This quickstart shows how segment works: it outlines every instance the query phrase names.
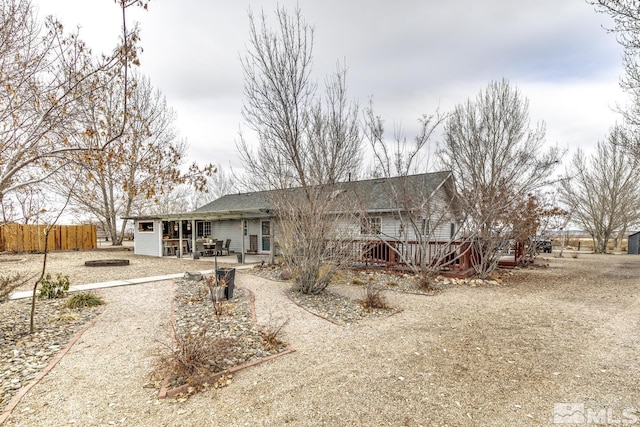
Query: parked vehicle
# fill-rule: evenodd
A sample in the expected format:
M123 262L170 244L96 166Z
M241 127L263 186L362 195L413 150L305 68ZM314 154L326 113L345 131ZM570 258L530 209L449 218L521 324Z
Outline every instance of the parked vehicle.
M551 239L541 236L534 236L531 240L531 244L535 246L536 252L541 253L552 253L552 243Z

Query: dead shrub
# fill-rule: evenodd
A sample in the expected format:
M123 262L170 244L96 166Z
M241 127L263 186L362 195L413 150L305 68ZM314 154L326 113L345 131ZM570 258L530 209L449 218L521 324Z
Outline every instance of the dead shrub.
M279 322L275 322L270 319L268 323L259 327L259 333L266 350L270 351L279 349L285 346L286 344L281 338L282 333L282 329L289 323L289 319Z
M166 345L170 350L169 354L162 356L159 361L157 372L163 376L171 375L180 383L198 387L212 382L213 374L223 371L229 367L225 363L225 359L233 359L234 348L238 343L237 339L220 337L216 338L206 335L206 328L201 328L195 333L175 334L176 342L175 346Z
M417 283L418 289L422 290L423 291L434 291L438 288L434 285L434 281L432 277L422 275L417 277Z
M30 276L28 277L19 273L14 273L7 275L0 275L0 302L5 301L14 290L19 287L29 282L29 281L36 276Z
M360 303L363 308L367 310L378 309L388 309L389 307L384 296L381 294L381 290L372 285L365 286L364 296Z
M573 257L571 258L577 259L579 255L577 251L575 252L573 252L571 256Z
M217 276L208 276L204 279L209 290L215 314L219 321L221 316L225 313L225 303L224 290L227 285L226 281L223 279L218 280Z

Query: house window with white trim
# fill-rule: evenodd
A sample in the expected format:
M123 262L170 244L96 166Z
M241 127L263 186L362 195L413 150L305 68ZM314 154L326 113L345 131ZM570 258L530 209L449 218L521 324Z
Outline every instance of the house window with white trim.
M363 217L361 221L361 234L381 234L381 217Z
M211 222L209 221L198 221L200 222L196 222L197 236L198 237L209 237L212 235L211 230Z

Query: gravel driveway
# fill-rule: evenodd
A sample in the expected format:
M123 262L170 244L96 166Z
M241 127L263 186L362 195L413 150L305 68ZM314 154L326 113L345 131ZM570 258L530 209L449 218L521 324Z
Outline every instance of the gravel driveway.
M199 393L186 400L157 400L155 389L145 388L156 352L167 334L173 287L167 282L101 290L108 303L105 311L62 360L60 364L26 395L5 424L9 426L112 425L151 426L382 426L458 425L469 426L554 425L554 421L581 420L586 423L639 423L640 391L639 321L640 257L581 254L579 258L550 259L549 269L518 270L503 286L454 286L429 297L389 291L384 293L391 304L404 310L390 317L366 319L344 327L319 319L293 304L284 294L289 284L270 281L244 273L237 276L237 285L251 289L256 294L256 307L259 323L289 319L284 338L298 351L238 373L229 387ZM352 285L336 285L333 290L358 299L362 290Z

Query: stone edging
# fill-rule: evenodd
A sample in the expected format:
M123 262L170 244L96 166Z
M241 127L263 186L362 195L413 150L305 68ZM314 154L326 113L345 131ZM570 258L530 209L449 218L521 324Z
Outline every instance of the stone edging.
M49 363L43 370L39 372L33 380L28 384L20 389L13 397L2 412L0 416L0 425L2 425L11 414L22 398L50 372L61 360L86 331L96 323L100 317L100 314L98 316L85 325L77 332L75 334L67 344Z
M243 369L263 363L284 355L297 351L289 346L287 349L281 352L237 366L232 367L224 371L213 374L211 380L214 381L224 376L233 374ZM161 387L158 393L158 398L162 399L174 397L182 393L186 393L191 386L187 383L169 390L167 387L170 379L170 373L163 380ZM255 308L255 295L253 291L247 288L243 288L249 292L250 296L250 303L252 320L257 323L257 318ZM172 301L171 320L171 324L175 325L175 318L174 314L175 308L175 297ZM172 340L175 345L175 328L172 328ZM174 293L175 291L175 281L174 283Z
M322 319L334 324L338 326L345 326L347 323L339 322L321 314L315 312L311 310L307 307L301 304L294 299L287 293L286 294L290 301L302 309L311 314ZM388 318L404 311L404 308L397 308L397 309L388 314L382 317ZM416 294L419 295L425 295L423 294Z
M286 292L285 293L285 294L289 300L297 306L309 313L315 316L334 324L338 326L345 326L345 323L336 321L328 317L322 315L311 310L305 306L301 304L294 299Z

